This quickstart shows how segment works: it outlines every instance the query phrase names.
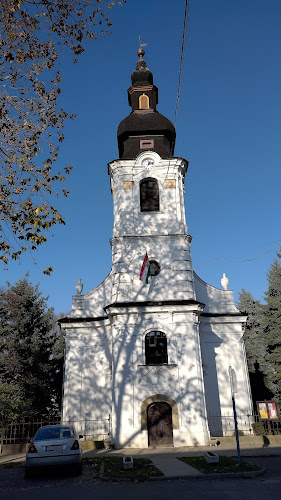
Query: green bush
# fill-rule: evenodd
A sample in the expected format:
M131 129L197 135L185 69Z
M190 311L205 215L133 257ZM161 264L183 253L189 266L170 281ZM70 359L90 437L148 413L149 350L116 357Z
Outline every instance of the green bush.
M265 434L265 430L264 427L263 422L259 421L259 422L252 423L251 426L255 435L259 435L257 436L263 435Z
M238 436L244 436L244 432L243 431L238 429ZM234 430L233 435L234 437L236 434Z

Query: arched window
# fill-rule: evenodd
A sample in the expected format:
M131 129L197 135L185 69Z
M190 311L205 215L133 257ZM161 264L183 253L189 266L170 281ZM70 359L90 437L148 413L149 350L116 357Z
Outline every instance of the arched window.
M159 211L159 188L157 180L152 178L146 178L140 182L140 204L141 212Z
M149 97L147 95L143 94L139 97L139 109L149 109Z
M163 332L157 331L153 331L146 334L145 339L145 355L146 365L153 365L168 364L167 344L167 340L166 336Z

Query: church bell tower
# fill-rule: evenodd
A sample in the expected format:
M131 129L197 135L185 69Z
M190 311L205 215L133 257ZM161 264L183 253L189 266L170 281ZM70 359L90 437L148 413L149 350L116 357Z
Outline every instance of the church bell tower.
M190 251L190 239L186 223L184 201L184 182L188 164L187 160L173 157L176 135L174 125L165 117L157 111L158 97L158 89L153 83L153 76L144 59L144 49L138 49L139 60L131 77L132 84L128 90L128 101L133 111L119 123L117 134L119 153L119 159L109 163L109 172L114 203L114 224L112 244L113 279L112 302L164 300L195 300ZM139 270L146 251L150 262L150 273L153 277L149 288L139 280Z

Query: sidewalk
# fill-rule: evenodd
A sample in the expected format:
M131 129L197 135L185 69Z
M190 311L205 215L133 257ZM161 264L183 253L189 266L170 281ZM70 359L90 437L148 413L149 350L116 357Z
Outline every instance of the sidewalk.
M144 448L124 448L116 450L95 449L91 450L84 450L83 457L119 456L128 456L148 458L153 462L156 467L164 473L165 477L170 478L205 476L202 473L190 466L176 459L176 457L191 456L202 456L205 451L212 451L219 455L236 456L237 452L236 447L232 445L221 445L217 447L204 446L196 447L182 447ZM271 444L267 446L247 445L241 446L241 457L256 457L277 456L281 457L281 445ZM25 453L0 455L0 463L15 462L25 460Z
M18 453L0 454L0 464L11 462L20 461L24 460L25 462L25 453L22 452Z

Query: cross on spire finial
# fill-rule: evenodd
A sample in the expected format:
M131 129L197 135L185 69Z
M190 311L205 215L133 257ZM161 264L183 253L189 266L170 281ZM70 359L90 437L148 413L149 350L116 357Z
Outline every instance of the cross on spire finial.
M140 60L142 60L145 53L145 50L144 52L143 47L147 46L147 44L146 43L142 43L141 38L139 35L139 48L137 52L138 57L139 55Z

